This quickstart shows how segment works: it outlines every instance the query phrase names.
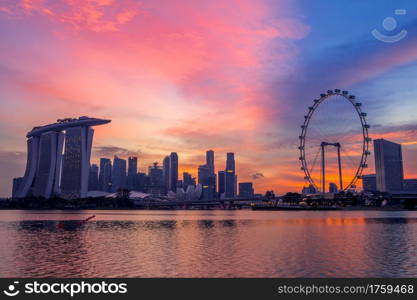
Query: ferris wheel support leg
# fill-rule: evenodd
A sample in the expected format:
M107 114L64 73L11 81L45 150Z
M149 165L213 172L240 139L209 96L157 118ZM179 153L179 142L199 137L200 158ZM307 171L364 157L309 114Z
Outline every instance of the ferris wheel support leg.
M322 168L322 192L324 196L326 190L325 183L326 183L325 178L325 146L323 142L321 145L321 150Z
M343 190L343 187L342 172L341 160L340 149L341 145L339 144L338 143L337 150L338 159L339 175L339 190Z

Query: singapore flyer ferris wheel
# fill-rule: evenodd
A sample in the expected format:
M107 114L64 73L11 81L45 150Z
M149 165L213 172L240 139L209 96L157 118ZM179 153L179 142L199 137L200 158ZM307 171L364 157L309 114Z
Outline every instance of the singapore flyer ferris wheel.
M308 107L307 113L304 117L304 122L301 126L301 133L299 137L299 146L301 169L304 173L304 179L310 183L317 191L326 192L326 186L329 185L329 190L345 191L356 187L356 183L361 177L364 169L368 167L366 158L370 155L369 146L371 139L368 134L369 125L366 120L367 114L362 111L362 103L358 101L354 95L350 95L348 91L335 90L329 90L313 100L313 104Z

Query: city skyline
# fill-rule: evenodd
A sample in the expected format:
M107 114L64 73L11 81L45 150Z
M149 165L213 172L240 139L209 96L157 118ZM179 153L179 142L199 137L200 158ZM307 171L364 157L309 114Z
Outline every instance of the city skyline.
M197 166L197 177L192 176L193 172L184 171L181 179L179 175L179 155L173 151L162 160L162 167L158 166L158 162L153 162L153 166L148 166L148 173L141 173L138 163L138 156L129 156L125 159L114 154L112 163L110 158L99 157L99 164L90 162L90 158L94 131L90 126L101 125L112 121L83 116L78 118L58 119L56 123L34 127L26 134L28 147L26 171L22 177L12 178L12 195L19 198L31 195L49 198L55 196L60 196L68 199L87 196L87 191L117 192L121 189L144 192L149 192L155 195L166 195L169 191L175 194L180 186L184 192L189 184L196 186L196 177L202 190L202 200L209 200L220 198L233 198L243 195L256 194L252 182L238 182L234 152L227 152L224 162L225 169L218 167L219 171L216 175L215 152L211 149L206 151L205 164ZM383 139L374 139L373 145L376 174L366 172L362 175L364 180L358 189L367 192L386 192L415 191L417 178L404 178L404 169L401 144ZM317 192L311 184L307 186L303 185L301 194L309 194ZM339 190L337 184L329 182L328 192L336 194Z
M114 155L112 164L111 159L107 158L100 158L100 169L97 164L91 164L88 181L88 191L94 191L111 192L116 193L121 189L132 191L145 192L143 193L152 192L156 195L161 195L165 196L171 192L176 193L178 188L182 188L185 193L190 185L195 186L200 185L202 190L202 200L212 200L222 198L233 198L241 194L242 189L244 195L254 196L253 182L237 182L237 175L233 171L231 182L227 182L225 176L217 178L215 172L216 166L214 162L215 152L212 150L206 150L206 164L200 165L197 171L197 177L193 177L189 172L183 172L181 178L178 173L178 165L180 162L180 158L177 153L173 152L162 160L162 168L156 160L151 166L147 166L148 172L140 172L146 168L138 166L138 156L129 156L127 160ZM234 153L228 152L224 160L224 170L218 171L225 173L229 170L234 169L235 162L233 161ZM226 196L225 185L230 185L232 190ZM174 186L172 179L173 174L177 178ZM13 180L13 188L18 185L15 181L19 178ZM174 165L170 162L173 157ZM235 189L239 186L239 192ZM222 169L221 165L216 168Z
M222 158L228 152L236 153L238 182L252 182L256 191L262 193L271 189L279 193L298 191L306 184L299 169L299 162L295 151L305 110L316 95L329 89L346 89L358 96L367 112L373 139L384 138L403 145L404 178L417 178L416 112L414 76L417 72L417 28L413 25L417 3L381 1L379 6L354 0L348 6L332 1L320 1L314 5L305 0L291 1L238 1L217 5L208 1L190 3L178 0L163 5L158 1L143 1L140 6L134 1L96 1L3 1L0 7L2 45L0 70L2 94L0 100L0 180L0 197L10 197L13 177L23 176L26 160L26 145L23 137L34 124L45 124L67 116L92 115L114 120L111 125L96 130L91 162L98 165L101 157L111 158L115 155L124 159L137 155L142 172L155 161L161 162L166 155L174 151L181 157L178 173L188 172L196 178L198 168L205 160L206 150L211 149L216 152L215 165L222 166ZM391 44L381 42L372 37L371 30L381 27L382 20L393 13L396 8L404 8L408 13L397 18L399 28L406 28L409 34L403 41ZM366 174L375 173L372 155ZM334 13L323 18L324 10ZM86 18L76 18L80 10Z

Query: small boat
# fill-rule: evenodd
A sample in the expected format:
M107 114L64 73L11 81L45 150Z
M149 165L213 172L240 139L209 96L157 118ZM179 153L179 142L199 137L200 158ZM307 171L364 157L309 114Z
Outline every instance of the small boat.
M79 227L95 217L95 215L93 215L85 219L77 221L61 221L57 224L57 228L64 229L75 229Z

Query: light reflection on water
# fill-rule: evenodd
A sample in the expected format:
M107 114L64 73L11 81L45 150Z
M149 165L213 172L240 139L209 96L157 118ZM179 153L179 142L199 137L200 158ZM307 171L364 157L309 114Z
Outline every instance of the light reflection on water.
M7 277L417 277L417 212L343 211L313 212L210 211L5 211L0 211L0 277ZM97 217L80 227L74 226L74 220L81 220L93 214ZM58 222L64 220L64 228L57 228Z

